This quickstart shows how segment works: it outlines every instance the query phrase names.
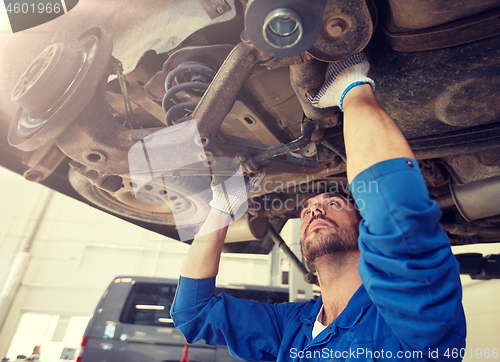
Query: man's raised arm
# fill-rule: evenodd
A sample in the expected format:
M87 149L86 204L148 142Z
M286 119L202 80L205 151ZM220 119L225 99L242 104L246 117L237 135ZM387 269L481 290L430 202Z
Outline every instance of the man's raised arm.
M395 158L415 158L406 140L397 126L394 122L381 107L376 100L369 84L364 84L354 88L346 94L344 101L344 134L346 149L346 153L348 161L347 166L347 175L350 182L362 171L379 162Z
M218 272L221 253L228 226L231 221L231 216L216 209L212 208L206 220L199 233L200 236L195 238L188 251L181 269L181 276L196 279L215 277Z
M249 196L260 187L267 174L266 169L261 169L258 174L253 177L245 184L242 172L240 167L232 177L225 179L220 179L215 176L212 186L213 197L210 203L212 208L206 220L194 240L188 251L181 270L181 276L196 279L201 279L214 277L218 274L219 264L222 249L228 226L232 220L235 220L242 216L245 212L241 206L246 203Z

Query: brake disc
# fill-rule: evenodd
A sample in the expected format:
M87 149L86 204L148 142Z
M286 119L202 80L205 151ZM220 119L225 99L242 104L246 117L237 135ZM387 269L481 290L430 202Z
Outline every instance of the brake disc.
M112 42L109 35L97 27L88 30L76 38L78 42L74 48L61 43L53 44L47 47L31 64L17 83L10 99L20 107L9 129L8 140L10 144L24 151L33 151L44 145L52 143L78 116L85 108L91 100L97 88L107 73L112 51Z

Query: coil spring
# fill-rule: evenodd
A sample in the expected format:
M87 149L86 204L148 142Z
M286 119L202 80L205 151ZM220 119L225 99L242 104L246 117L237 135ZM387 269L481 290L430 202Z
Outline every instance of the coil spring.
M166 114L165 119L167 125L171 125L178 124L185 121L192 113L217 72L200 62L194 61L187 61L182 63L169 73L165 81L165 87L166 93L163 98L162 105L163 109ZM186 93L182 100L177 96L181 92ZM184 99L190 99L194 98L196 101Z

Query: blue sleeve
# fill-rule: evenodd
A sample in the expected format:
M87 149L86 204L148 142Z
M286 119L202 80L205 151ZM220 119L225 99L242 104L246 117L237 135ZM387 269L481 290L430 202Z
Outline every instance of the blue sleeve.
M195 279L180 277L174 301L171 310L171 315L175 325L184 335L188 343L193 343L202 338L208 345L227 345L230 353L245 360L276 360L281 342L283 328L280 315L284 308L284 304L272 305L246 300L240 300L226 294L215 295L215 278Z
M427 189L418 164L414 159L398 158L379 163L361 172L353 181L350 187L363 219L360 225L359 245L361 253L359 271L365 287L377 308L399 341L412 349L426 353L439 350L440 359L449 361L454 359L442 356L446 349L464 348L466 332L465 319L461 301L462 291L457 260L452 253L449 241L444 231L439 224L441 212L436 203L429 198Z

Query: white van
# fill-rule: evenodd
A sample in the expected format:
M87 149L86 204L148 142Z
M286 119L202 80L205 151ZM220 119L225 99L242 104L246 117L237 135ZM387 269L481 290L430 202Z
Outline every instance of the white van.
M144 277L116 277L109 286L100 300L83 336L80 351L75 362L179 362L183 356L183 352L186 341L181 333L174 327L170 314L170 308L172 304L178 280ZM278 303L288 301L288 289L281 288L238 286L217 287L217 293L225 293L230 294L237 298L254 300L269 303ZM188 357L190 362L233 362L241 360L231 356L225 346L209 346L200 341L188 346Z

